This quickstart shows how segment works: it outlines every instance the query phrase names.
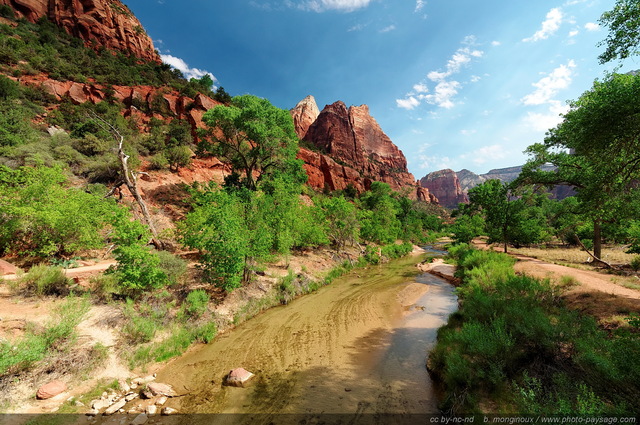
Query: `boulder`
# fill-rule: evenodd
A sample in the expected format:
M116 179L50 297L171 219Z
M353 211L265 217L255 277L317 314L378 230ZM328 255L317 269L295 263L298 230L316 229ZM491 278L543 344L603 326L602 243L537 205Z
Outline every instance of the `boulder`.
M173 415L178 413L178 411L177 410L170 407L164 407L161 412L162 415L165 416Z
M18 268L12 264L6 261L0 259L0 276L9 275L13 275L17 274L18 270Z
M36 394L36 398L40 400L44 400L49 399L58 395L62 393L67 390L67 386L63 381L56 380L42 386L38 389Z
M225 381L225 384L229 386L244 387L255 375L248 371L243 368L238 368L230 371L230 372Z
M170 385L156 382L152 382L147 385L147 390L154 396L158 396L175 397L177 394L174 389Z
M127 402L124 398L121 398L121 399L117 401L106 409L103 414L107 416L115 414L117 412L125 406Z

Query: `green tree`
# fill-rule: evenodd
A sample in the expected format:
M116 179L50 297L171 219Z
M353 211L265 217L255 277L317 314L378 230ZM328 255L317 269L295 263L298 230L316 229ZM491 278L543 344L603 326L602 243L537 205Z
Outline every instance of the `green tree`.
M149 230L137 220L132 219L131 214L122 208L113 220L113 232L112 241L115 245L114 253L117 264L111 272L117 276L120 289L124 294L135 297L147 290L160 288L168 285L171 281L164 270L160 267L161 259L147 244L151 237Z
M598 22L603 26L609 29L608 37L597 45L604 46L605 50L598 58L600 63L603 64L616 59L622 60L640 53L638 47L640 44L640 0L617 0L613 9L602 14Z
M272 245L271 235L262 215L258 200L262 194L257 194L246 189L231 191L221 190L211 186L202 191L194 193L195 206L192 212L188 214L181 226L182 239L186 246L200 250L204 270L208 281L229 291L241 286L242 282L248 280L253 267L269 254L269 249Z
M360 210L361 236L366 240L385 244L394 242L400 236L401 224L397 216L399 209L398 203L392 196L392 190L388 184L379 182L372 182L370 190L362 194L360 199L363 209Z
M0 165L0 204L2 208L0 212L0 253L7 252L43 258L53 256L69 255L82 250L103 247L105 236L103 232L119 209L112 200L107 200L100 196L77 189L66 187L68 183L67 178L61 168L35 167L23 167L13 170Z
M327 228L327 234L332 244L339 249L348 244L354 245L358 240L359 232L359 223L357 217L356 206L342 196L338 197L326 197L319 202L319 206L323 209Z
M601 259L602 223L615 222L633 214L637 182L640 176L640 104L637 100L640 95L640 76L613 74L601 81L596 81L591 90L584 93L578 100L570 102L570 108L559 125L549 131L543 143L531 145L526 151L532 156L523 170L521 180L530 183L540 183L549 185L566 184L575 187L582 214L593 222L593 248L595 258ZM555 171L543 171L539 168L545 164L551 164L557 167Z
M274 172L288 161L293 161L297 153L298 140L294 128L292 119L288 111L274 107L268 100L249 95L233 97L230 106L219 105L208 111L203 117L203 121L209 126L212 143L202 145L205 150L231 163L234 169L243 173L243 184L251 190L256 190L258 182Z

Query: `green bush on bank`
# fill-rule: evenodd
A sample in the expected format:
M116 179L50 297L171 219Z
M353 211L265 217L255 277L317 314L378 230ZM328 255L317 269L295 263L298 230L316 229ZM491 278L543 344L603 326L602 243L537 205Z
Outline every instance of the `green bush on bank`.
M633 334L620 332L610 335L598 328L595 320L566 309L548 280L540 280L506 271L514 261L503 254L473 250L463 246L452 249L452 255L457 259L464 282L458 292L462 307L439 332L437 346L430 355L429 368L442 383L446 394L441 407L449 412L466 413L479 410L479 401L489 399L498 403L503 409L521 413L574 414L620 414L637 412L640 406L637 396L640 380L640 338Z

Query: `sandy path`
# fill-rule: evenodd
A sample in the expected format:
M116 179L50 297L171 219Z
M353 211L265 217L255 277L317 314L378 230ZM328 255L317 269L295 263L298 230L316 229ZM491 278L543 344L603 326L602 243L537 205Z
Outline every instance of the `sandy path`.
M583 292L596 291L616 296L634 299L640 299L640 291L618 285L612 281L613 276L603 273L587 270L582 270L570 267L549 263L535 258L522 255L509 253L508 255L514 257L517 261L514 267L515 271L521 273L525 273L531 276L539 278L549 278L557 281L563 276L568 276L572 277L580 284L579 289L574 289L570 292L578 291ZM473 245L480 249L491 249L486 243L479 241L474 241Z
M597 291L626 298L640 299L640 291L624 287L612 282L612 276L594 271L582 270L550 263L526 256L511 254L518 261L514 267L516 271L540 278L545 278L558 279L564 276L571 276L582 286L583 291Z

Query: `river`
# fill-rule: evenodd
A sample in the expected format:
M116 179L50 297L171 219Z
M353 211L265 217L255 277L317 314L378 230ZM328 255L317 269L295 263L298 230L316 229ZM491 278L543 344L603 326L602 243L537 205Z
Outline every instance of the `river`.
M438 412L433 386L425 366L428 353L435 343L437 331L457 307L457 300L452 286L440 278L419 272L415 265L422 257L410 256L384 265L355 270L316 292L296 300L285 306L273 308L221 335L211 344L200 346L172 362L158 373L158 381L172 384L181 396L172 400L173 405L185 413L215 414L216 423L391 423L396 419ZM230 369L242 367L257 375L246 389L223 386L222 381ZM213 416L199 415L201 423L212 423ZM199 422L191 416L189 422Z

